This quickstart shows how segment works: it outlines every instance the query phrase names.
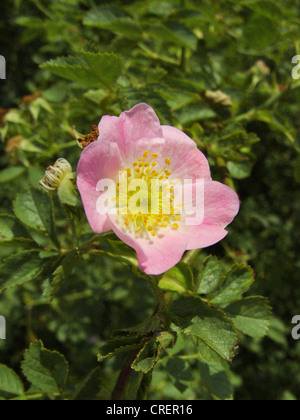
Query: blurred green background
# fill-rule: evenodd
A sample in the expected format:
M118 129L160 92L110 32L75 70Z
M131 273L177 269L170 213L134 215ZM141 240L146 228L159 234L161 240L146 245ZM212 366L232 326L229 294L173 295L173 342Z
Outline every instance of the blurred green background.
M250 264L256 272L256 281L252 293L267 296L274 311L268 337L258 340L242 337L239 353L231 365L231 380L236 400L248 399L287 400L300 398L300 343L291 338L291 319L300 312L299 261L300 239L300 188L300 82L292 78L292 57L300 53L300 10L295 1L255 0L110 1L76 0L2 0L0 8L0 54L7 59L7 80L0 80L0 214L13 213L13 202L18 192L28 185L36 186L46 167L59 157L66 157L75 169L80 153L74 138L73 125L79 133L88 133L104 114L116 115L137 103L145 101L154 107L163 123L177 126L192 137L210 161L213 177L235 188L241 199L241 211L230 228L228 237L222 243L198 254L199 261L211 253L221 258L225 265L237 262ZM47 348L60 350L70 363L72 377L78 382L94 367L98 348L114 329L132 325L144 319L153 311L154 299L146 283L134 276L128 267L109 259L90 256L85 264L79 264L51 302L47 301L46 279L38 279L20 288L8 290L0 296L0 313L7 318L9 334L6 341L0 341L0 363L6 364L19 372L24 350L35 337L42 339ZM107 62L106 73L114 82L101 84L74 73L68 80L62 78L67 64L83 62L79 57L82 50L119 53L117 60ZM192 384L181 393L168 375L168 371L158 366L150 390L149 398L168 399L189 398L204 399L209 397L198 386L197 366L191 362ZM70 240L63 213L57 208L58 223L67 244ZM105 365L107 377L122 363L122 358L116 358ZM7 177L2 171L11 166L21 166L24 170ZM1 259L11 254L13 249L0 246ZM81 234L89 233L89 229L83 217ZM47 61L68 56L76 57L69 61Z

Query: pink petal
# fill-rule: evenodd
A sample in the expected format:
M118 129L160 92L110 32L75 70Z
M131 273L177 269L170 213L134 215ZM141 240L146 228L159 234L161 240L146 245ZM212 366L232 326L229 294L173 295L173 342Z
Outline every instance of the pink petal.
M82 152L77 169L77 183L84 207L87 218L92 229L96 233L102 233L111 229L111 228L106 215L104 216L99 215L96 208L97 201L101 193L95 190L100 179L117 179L120 170L124 165L117 144L103 141L101 142L96 141L92 143Z
M164 159L168 157L171 162L170 170L172 173L172 178L188 179L188 178L192 179L196 178L201 179L210 179L210 170L208 162L206 158L202 152L198 150L195 142L183 132L174 127L168 126L162 126L164 139L165 139L165 145L162 151Z
M123 158L127 165L132 164L133 161L143 156L143 152L151 148L155 148L164 143L162 130L161 128L159 119L153 109L149 105L142 103L133 107L131 110L123 112L119 117L103 116L99 124L99 139L100 141L104 140L117 143L120 149Z
M230 187L216 181L206 180L204 184L204 219L201 225L195 226L184 226L182 229L188 238L188 249L204 248L215 244L223 239L228 233L224 228L231 223L239 210L240 204L238 196Z
M189 226L186 231L186 234L188 238L188 242L187 249L189 250L209 247L216 244L227 236L228 232L224 229L220 227L216 226L211 226L203 224L198 226L193 227Z
M133 232L129 232L128 228L125 228L119 216L107 215L111 223L111 227L115 233L121 240L134 249L137 253L139 267L147 274L152 275L159 275L176 265L181 259L187 247L188 239L178 231L168 228L163 229L155 238L149 235L149 239L144 237L140 237Z
M218 226L223 228L230 224L238 213L239 212L240 204L239 198L235 191L226 185L219 182L209 180L211 181L205 181L204 198L205 203L204 212L204 224Z

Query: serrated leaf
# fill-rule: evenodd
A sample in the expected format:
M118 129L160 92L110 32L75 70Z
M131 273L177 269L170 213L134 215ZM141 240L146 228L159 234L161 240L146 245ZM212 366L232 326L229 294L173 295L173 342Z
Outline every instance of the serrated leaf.
M197 293L202 294L206 294L211 292L218 286L221 281L221 268L220 263L215 256L208 256L204 261L200 269L200 273L197 279L197 283L198 287L197 289Z
M266 298L258 296L251 296L234 303L227 307L226 308L226 313L233 321L238 330L239 330L245 334L255 338L260 338L266 335L272 314L271 309L268 302Z
M120 352L126 351L132 349L136 349L143 345L146 339L140 335L132 335L128 336L117 336L110 339L101 347L98 356L98 361L102 362L106 359L112 357Z
M222 357L227 360L231 360L234 356L234 350L238 343L237 331L234 326L231 320L227 318L221 310L209 306L199 298L181 298L174 302L171 307L171 311L175 314L177 318L174 323L181 328L182 332L186 334L195 336Z
M215 305L222 304L229 304L240 299L242 295L248 291L254 281L254 273L250 266L235 265L226 273L223 281L218 288L208 295L208 299L211 303Z
M97 367L88 375L80 385L72 399L72 400L85 401L97 400L98 395L100 391L101 383L101 371L99 367Z
M145 374L151 371L154 367L158 360L160 355L161 347L155 340L151 340L147 342L139 352L136 357L131 366L135 371L140 371L144 373Z
M107 242L109 245L109 250L107 253L107 255L117 261L122 262L130 266L130 267L136 276L147 279L149 278L143 271L138 268L138 264L136 252L131 248L122 242L115 240L109 240L108 238Z
M121 56L113 53L100 53L82 52L82 55L85 59L93 73L102 84L109 87L113 85L121 74L122 72L123 64Z
M37 389L50 394L60 394L63 390L67 381L69 370L68 364L64 356L57 352L45 349L41 341L36 341L31 344L28 350L26 351L22 367L23 372L26 377Z
M16 373L13 370L2 364L0 364L0 396L4 398L10 398L21 395L25 392L23 383Z
M31 239L26 237L27 233L23 226L22 226L14 216L2 214L0 217L0 245L8 247L29 247L34 245L34 241Z
M19 220L29 227L39 231L46 232L56 247L59 247L54 220L54 215L51 200L48 194L36 189L32 188L23 191L18 195L14 203L14 211Z
M180 47L184 47L189 48L194 51L196 50L197 46L197 38L192 31L183 24L179 22L175 21L169 21L164 24L160 23L157 23L151 26L148 30L149 34L158 38L161 40L174 44Z
M0 183L5 183L10 182L21 176L25 172L25 168L24 167L14 166L15 167L10 167L0 171Z
M165 273L164 273L162 277L159 281L159 287L164 290L175 291L179 293L179 294L183 294L193 289L193 274L190 268L187 264L181 262L171 269Z
M176 388L182 393L189 387L192 380L193 379L192 374L192 370L188 362L178 357L167 358L166 371L170 377L171 380Z
M71 251L60 260L58 264L56 264L49 275L48 280L47 278L43 285L44 287L43 296L50 301L51 301L58 292L62 286L64 282L68 279L75 267L78 261L77 256L77 251Z
M140 27L138 23L126 12L122 8L114 6L98 6L90 10L84 17L83 24L88 26L102 28L110 31L116 34L121 35L128 38L133 39L141 37L142 32Z
M233 400L233 389L230 380L228 376L228 368L225 367L224 364L218 363L208 363L200 362L199 365L201 379L206 389L215 399L220 400Z
M117 78L121 75L123 66L121 56L113 53L95 53L87 51L82 51L80 57L74 57L60 58L44 63L41 67L50 71L59 76L95 87L111 87L116 82Z
M38 277L43 271L48 261L41 259L39 255L39 251L24 251L11 256L6 259L0 269L1 276L0 279L0 292L7 288L19 286Z

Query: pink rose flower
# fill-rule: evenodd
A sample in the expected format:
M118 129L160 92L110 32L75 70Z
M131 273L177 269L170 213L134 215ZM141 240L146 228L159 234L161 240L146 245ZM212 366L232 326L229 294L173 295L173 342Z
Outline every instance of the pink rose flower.
M117 117L113 116L103 116L99 124L99 138L83 151L78 166L78 175L77 182L87 218L94 233L102 233L112 230L124 242L136 250L139 267L148 275L158 275L168 270L179 262L186 250L209 247L222 240L228 233L225 229L232 221L239 211L239 199L236 193L227 186L211 179L209 164L204 154L197 149L196 143L180 130L170 126L163 126L152 108L146 104L141 103ZM203 184L204 210L203 220L197 225L188 225L183 208L181 216L172 208L169 215L145 213L131 214L129 210L127 214L113 214L109 212L101 215L97 209L97 202L103 191L99 191L99 180L110 179L118 183L120 171L127 171L129 181L135 179L142 179L148 183L155 178L175 184L179 180L201 180ZM172 194L169 200L174 201Z

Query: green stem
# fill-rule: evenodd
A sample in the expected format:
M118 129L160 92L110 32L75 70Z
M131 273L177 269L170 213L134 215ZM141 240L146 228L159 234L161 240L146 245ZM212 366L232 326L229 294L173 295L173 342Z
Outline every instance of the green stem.
M72 214L71 213L67 206L64 205L64 210L67 218L70 225L74 240L76 244L76 249L79 255L81 254L80 251L80 247L79 238L77 232L76 225L74 219L74 215Z
M54 195L50 194L51 207L52 213L52 219L54 228L53 237L53 243L58 250L61 251L61 246L58 239L57 225L56 222L55 208L53 196Z

